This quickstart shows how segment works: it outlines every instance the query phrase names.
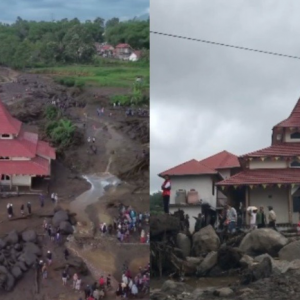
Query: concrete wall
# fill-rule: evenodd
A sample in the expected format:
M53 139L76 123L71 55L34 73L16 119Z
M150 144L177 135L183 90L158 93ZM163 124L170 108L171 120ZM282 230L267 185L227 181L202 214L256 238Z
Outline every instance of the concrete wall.
M197 217L200 212L201 214L201 207L188 207L184 208L180 207L180 209L184 211L184 213L189 215L190 228L190 232L193 234L196 221L193 217ZM173 213L179 209L177 208L171 207L170 209L170 213Z
M287 168L289 163L285 161L273 161L267 160L263 161L257 160L253 160L249 162L249 169L274 169Z
M293 132L292 132L288 130L287 131L284 136L284 141L287 142L292 142L297 143L295 142L300 142L300 139L291 139L291 137L290 137L292 133L295 133Z
M31 176L27 175L21 176L23 175L14 175L12 178L12 184L15 186L31 186Z
M289 223L288 208L288 195L287 188L271 187L273 188L257 188L250 190L249 205L258 207L263 206L266 213L268 212L268 207L269 205L273 206L275 212L277 216L277 223Z
M212 177L208 175L204 175L202 176L175 176L170 178L172 186L171 192L170 203L176 204L175 203L175 201L176 191L180 189L186 190L187 192L192 189L194 189L198 192L199 196L199 198L206 202L210 204L211 206L216 207L216 199L217 191L215 186L215 191L213 196L212 191Z

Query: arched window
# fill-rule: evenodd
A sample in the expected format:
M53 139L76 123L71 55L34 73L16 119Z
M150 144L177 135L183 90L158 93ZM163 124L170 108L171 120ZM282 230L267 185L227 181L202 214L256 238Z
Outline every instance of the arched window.
M300 168L300 162L298 161L292 161L290 165L292 167L296 168Z
M291 134L290 137L292 139L300 139L300 132L295 132Z

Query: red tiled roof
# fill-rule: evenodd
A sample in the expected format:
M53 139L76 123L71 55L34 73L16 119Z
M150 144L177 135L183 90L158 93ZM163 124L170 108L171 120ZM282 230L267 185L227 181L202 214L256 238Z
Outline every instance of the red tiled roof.
M36 156L36 152L38 139L38 134L22 131L21 131L17 138L13 139L0 139L0 156L5 157L21 157L32 158Z
M131 48L129 44L123 43L119 44L115 47L118 48Z
M214 155L200 161L200 163L202 163L212 169L222 169L240 167L240 164L237 156L229 152L224 150L224 151L218 153Z
M113 46L109 45L104 45L99 48L102 50L108 50L112 49L113 50L114 49Z
M37 154L39 155L48 157L52 159L56 159L56 156L55 149L50 146L47 142L42 141L38 141L37 148Z
M282 156L286 157L295 156L300 156L300 143L279 143L281 144L277 144L246 154L240 156L241 158L248 157L257 157L276 156Z
M276 125L273 127L300 127L300 99L299 99L296 104L289 117Z
M273 184L285 184L300 183L300 168L288 168L284 169L265 169L245 170L225 180L219 182L215 185L226 186L238 185Z
M49 163L46 159L39 157L34 158L34 159L26 161L17 161L9 160L5 161L0 161L0 174L11 175L38 175L45 176L50 175L50 168Z
M218 173L214 170L201 163L194 159L191 160L184 163L174 167L159 174L160 177L167 175L171 176L190 175L199 175L210 174L214 174Z
M12 117L5 106L0 99L0 134L18 134L21 128L22 123L18 120Z

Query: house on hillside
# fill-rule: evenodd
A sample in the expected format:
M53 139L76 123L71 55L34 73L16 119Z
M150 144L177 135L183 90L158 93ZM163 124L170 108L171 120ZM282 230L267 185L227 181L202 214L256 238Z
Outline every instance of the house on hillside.
M26 131L22 123L18 120L11 116L4 104L0 100L0 177L1 175L0 186L2 191L7 189L12 190L12 189L19 190L19 187L24 187L31 188L33 183L36 178L49 178L51 174L51 161L56 159L56 154L54 149L47 143L38 139L38 135L34 133Z
M264 206L267 211L267 206L272 205L277 215L277 223L287 224L298 223L300 214L300 114L300 98L288 118L273 127L272 140L271 146L266 148L243 155L238 158L242 167L242 171L235 175L222 181L217 183L218 188L226 194L233 206L237 207L241 201L244 207L252 206Z
M190 216L190 227L192 232L194 229L195 219L192 217L196 217L202 211L204 206L214 210L218 207L224 205L227 200L226 196L221 191L216 189L216 183L230 177L240 171L240 164L237 157L233 154L226 151L223 151L200 161L193 159L163 172L158 175L163 178L165 175L169 175L172 185L170 200L170 211L173 212L180 208L187 214Z
M114 47L112 45L106 44L95 43L96 50L97 54L103 57L113 57L114 53Z
M132 54L133 50L129 44L123 43L122 44L118 44L115 48L115 57L122 60L129 60L130 55Z

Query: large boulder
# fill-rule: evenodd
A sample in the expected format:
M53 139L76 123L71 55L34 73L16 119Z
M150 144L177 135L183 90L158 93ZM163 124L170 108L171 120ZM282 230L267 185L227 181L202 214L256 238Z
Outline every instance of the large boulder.
M35 231L33 230L27 230L22 233L22 240L25 242L29 242L36 243L37 241L37 235Z
M281 249L278 254L280 259L281 260L292 261L298 259L300 259L300 241L295 241L289 244L288 244Z
M226 247L221 247L218 252L218 264L221 268L223 270L228 270L238 268L241 266L240 263L241 257L242 259L242 254L240 250L237 248L230 247L224 246Z
M69 219L68 213L67 212L63 210L58 210L60 211L57 211L54 215L52 219L52 223L54 227L58 227L59 226L61 222L66 221L70 220Z
M182 261L182 265L183 271L186 276L194 276L196 273L197 269L200 265L203 260L203 258L201 257L186 257L186 260Z
M220 240L214 229L211 225L209 225L196 232L193 236L193 252L194 252L196 256L200 255L204 253L207 253L211 251L216 251L219 249L220 245Z
M1 251L4 247L5 249L6 243L6 241L2 239L0 239L0 249Z
M191 293L193 290L194 289L190 286L184 283L180 282L175 282L171 280L168 280L164 282L161 288L161 292L166 294L169 295L178 295L184 292L186 292Z
M204 276L217 264L218 258L218 253L215 251L213 251L209 253L208 254L204 259L200 265L201 266L197 267L197 273L196 271L197 276Z
M268 253L272 256L276 256L281 249L288 243L288 239L278 232L272 229L268 228L263 228L261 229L257 229L252 231L245 236L240 244L239 249L247 254L251 255Z
M156 236L162 234L166 232L179 232L180 230L180 222L179 218L166 214L162 214L164 215L150 216L150 229L151 237Z
M64 221L60 223L59 227L61 231L62 234L67 234L65 235L72 234L74 230L73 231L73 227L68 221Z
M22 254L19 258L18 260L25 263L27 267L30 267L36 262L37 256L33 253L29 251L27 251L23 253Z
M41 249L35 244L30 242L24 244L24 248L23 249L24 253L28 252L32 253L37 256L39 256L43 253L41 253Z
M5 238L4 241L9 245L13 245L17 243L18 243L19 239L19 235L18 235L17 231L13 230L15 231L11 231Z
M178 247L182 252L183 256L186 257L190 255L191 249L191 242L190 238L186 235L182 233L178 233L177 235L176 242Z
M21 278L23 274L20 268L21 267L15 266L11 269L11 274L13 275L15 279L19 279Z
M255 281L265 278L267 278L271 276L273 270L271 258L270 257L266 257L258 264L253 265L251 268L244 270L241 277L241 283L244 284L248 284Z

